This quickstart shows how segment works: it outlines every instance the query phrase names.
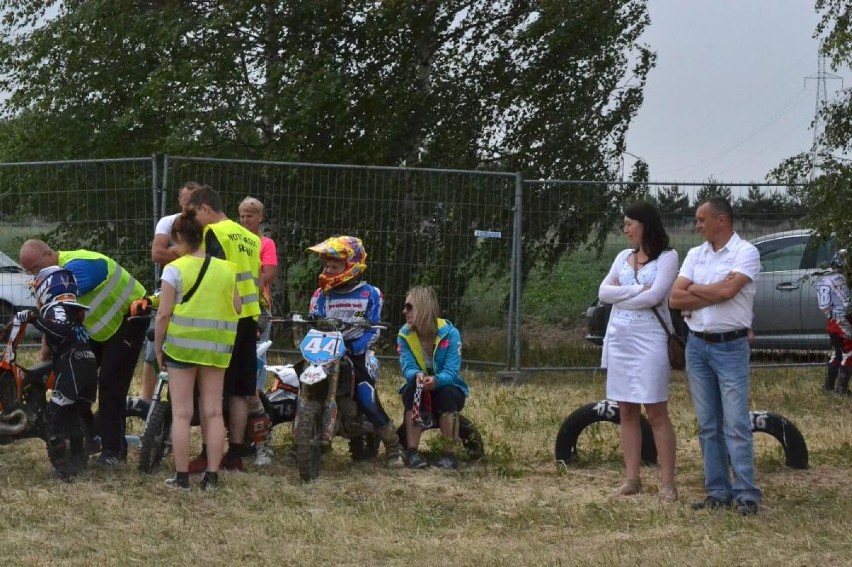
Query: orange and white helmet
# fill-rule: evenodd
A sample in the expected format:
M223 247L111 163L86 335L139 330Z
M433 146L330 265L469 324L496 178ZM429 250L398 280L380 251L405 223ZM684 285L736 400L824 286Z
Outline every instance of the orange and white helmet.
M335 236L306 249L310 252L316 253L323 257L335 258L345 262L345 269L340 273L333 275L320 274L318 281L319 286L325 291L329 291L345 283L361 276L366 269L366 262L367 254L360 239L352 236Z

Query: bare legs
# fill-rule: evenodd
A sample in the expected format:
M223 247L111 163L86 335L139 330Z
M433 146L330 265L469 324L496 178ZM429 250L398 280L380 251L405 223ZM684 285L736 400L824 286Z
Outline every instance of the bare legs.
M641 491L640 476L642 436L640 427L641 404L618 401L621 422L620 433L621 447L625 464L625 483L620 486L616 493L623 495L635 494ZM673 427L668 415L667 402L645 404L648 420L652 429L659 460L661 483L661 497L668 500L677 498L674 491L676 442Z
M176 472L187 472L189 467L190 427L193 411L193 392L196 376L199 380L200 405L202 430L207 447L207 470L214 472L218 470L223 455L225 431L222 413L222 399L224 376L224 370L215 367L200 366L192 368L182 369L169 368L169 383L172 408L172 438L175 467Z

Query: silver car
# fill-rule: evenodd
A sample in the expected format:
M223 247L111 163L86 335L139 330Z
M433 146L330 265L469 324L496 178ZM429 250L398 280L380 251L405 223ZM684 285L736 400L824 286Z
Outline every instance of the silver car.
M4 253L0 251L0 325L5 325L17 311L27 308L32 309L36 307L36 302L31 284L33 277L25 272L20 265Z
M802 350L829 349L829 341L826 332L826 318L817 305L814 273L827 266L836 248L833 241L819 238L810 230L792 230L763 236L751 240L760 253L761 269L758 279L754 307L755 314L753 328L756 336L752 347L758 349ZM595 301L586 313L589 332L585 338L598 345L602 343L611 306ZM687 329L678 313L673 311L673 319L679 334L686 335Z

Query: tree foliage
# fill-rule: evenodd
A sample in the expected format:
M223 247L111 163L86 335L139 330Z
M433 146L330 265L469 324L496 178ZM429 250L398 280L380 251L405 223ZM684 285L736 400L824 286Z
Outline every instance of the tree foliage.
M852 219L848 213L852 198L849 188L852 180L852 162L845 157L852 148L852 89L846 88L820 111L820 117L825 129L820 134L817 147L784 160L770 175L773 179L786 183L809 183L807 190L794 192L791 196L791 205L807 212L805 221L824 235L835 234L844 246L852 245ZM852 4L844 0L817 0L815 7L821 18L814 35L821 40L821 53L828 57L834 70L852 65Z
M520 171L526 178L605 179L614 177L627 128L641 105L643 87L656 56L638 39L649 22L645 0L311 0L189 0L178 2L139 0L0 0L2 23L0 34L0 89L12 92L0 117L0 161L115 157L158 154L311 162ZM581 205L605 214L577 217L577 197L567 190L554 195L554 216L524 218L526 266L540 259L551 259L608 227L620 210L622 198L617 190L592 192ZM438 202L429 210L412 210L398 216L400 241L445 229L466 235L479 222L486 228L483 214L432 198L428 185L409 188L423 202ZM473 256L460 264L479 265Z

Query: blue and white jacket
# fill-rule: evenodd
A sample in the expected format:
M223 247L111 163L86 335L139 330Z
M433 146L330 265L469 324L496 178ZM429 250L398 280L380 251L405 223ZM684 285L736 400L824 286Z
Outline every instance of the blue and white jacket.
M316 290L311 298L309 312L312 315L349 321L362 318L375 325L381 321L381 313L383 302L383 296L380 289L365 282L360 282L352 289L342 292L333 289L325 293L321 288ZM352 355L363 355L379 337L379 329L348 328L343 332L344 340L348 353Z
M449 321L438 318L437 323L437 332L432 357L434 375L436 379L436 389L451 386L457 386L464 394L466 398L469 394L469 387L459 374L462 360L461 354L462 344L459 331ZM397 342L401 368L407 382L413 381L419 372L427 372L425 359L418 334L406 324L399 332Z

